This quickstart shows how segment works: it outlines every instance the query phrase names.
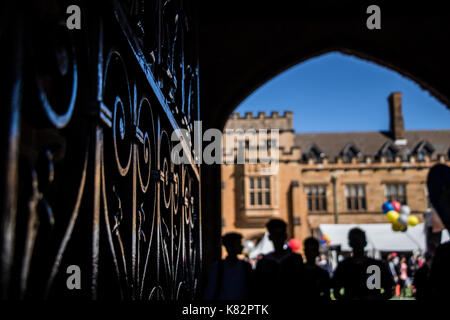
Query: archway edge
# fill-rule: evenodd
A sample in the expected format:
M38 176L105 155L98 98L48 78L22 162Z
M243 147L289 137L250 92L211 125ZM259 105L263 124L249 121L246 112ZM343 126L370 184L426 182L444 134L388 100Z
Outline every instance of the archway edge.
M393 17L384 20L383 30L372 31L362 28L360 21L349 20L335 25L323 20L287 21L237 21L209 24L200 28L200 52L202 117L207 127L222 128L226 120L237 105L262 85L282 72L295 65L328 52L336 51L363 59L390 69L412 80L444 104L450 107L450 84L448 75L450 71L450 48L443 43L450 33L450 24L434 16L424 17L425 23L415 26L411 18Z
M231 111L226 113L231 114L236 107L255 92L271 80L292 68L309 60L320 57L329 53L337 52L345 55L355 57L370 62L374 63L381 67L384 67L390 70L398 73L402 76L412 81L435 98L446 105L450 110L450 103L445 96L442 95L435 89L425 81L407 71L371 55L357 50L346 47L331 47L313 53L310 55L296 59L286 64L275 70L267 70L265 74L258 75L259 79L254 81L253 86L249 88L246 94L241 96L236 97L235 101L231 106L230 104ZM225 122L220 121L219 129L223 129Z
M201 7L199 31L200 39L199 57L200 65L200 91L202 128L222 128L236 106L258 88L272 78L290 67L308 59L332 51L338 51L377 63L413 80L450 108L450 46L446 45L450 38L450 20L447 12L431 3L417 5L401 1L382 3L382 30L369 30L365 27L366 15L363 4L341 1L328 1L326 6L321 2L295 2L304 5L301 9L289 7L284 1L264 7L258 3L247 10L242 10L242 2L230 1L209 3L223 6L218 8ZM204 219L205 257L213 259L220 255L221 209L221 179L219 166L202 166L202 196Z

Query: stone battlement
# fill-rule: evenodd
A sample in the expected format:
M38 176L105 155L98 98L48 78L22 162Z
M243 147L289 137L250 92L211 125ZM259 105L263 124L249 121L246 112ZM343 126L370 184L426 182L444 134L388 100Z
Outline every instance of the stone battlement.
M251 112L247 112L242 115L238 112L234 112L230 117L225 126L225 128L230 129L278 129L281 131L293 131L293 111L286 111L281 115L278 111L273 111L269 115L264 112L258 112L257 116Z
M284 118L291 119L293 118L293 112L291 111L285 111L283 115L280 115L278 111L273 111L268 115L263 111L264 112L259 112L256 116L251 112L246 112L242 115L238 112L233 112L231 116L230 115L230 119L280 119Z

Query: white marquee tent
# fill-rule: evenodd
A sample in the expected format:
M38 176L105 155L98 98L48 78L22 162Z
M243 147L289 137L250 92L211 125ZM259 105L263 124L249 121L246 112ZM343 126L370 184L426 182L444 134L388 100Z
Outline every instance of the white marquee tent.
M352 228L357 227L365 231L368 244L366 248L368 252L378 253L383 252L424 252L426 248L424 224L421 223L414 227L408 227L407 232L393 232L390 222L380 224L323 224L319 225L319 232L323 235L327 235L331 241L330 245L341 245L341 251L347 252L352 251L348 244L348 233ZM447 241L449 237L448 231L444 229L442 242Z
M425 239L424 224L421 223L414 227L408 227L407 232L394 232L391 227L390 223L382 224L320 224L319 229L320 235L328 235L331 240L330 245L341 245L341 251L350 252L351 248L348 245L348 233L353 227L358 227L365 231L368 244L366 248L370 256L379 257L380 252L425 252ZM249 258L254 258L261 254L266 254L274 250L273 243L269 239L267 231L258 243L249 253ZM450 240L449 232L444 229L441 243Z
M272 242L269 238L269 236L268 232L266 232L263 237L249 254L249 258L253 259L262 254L263 255L271 252L275 249Z

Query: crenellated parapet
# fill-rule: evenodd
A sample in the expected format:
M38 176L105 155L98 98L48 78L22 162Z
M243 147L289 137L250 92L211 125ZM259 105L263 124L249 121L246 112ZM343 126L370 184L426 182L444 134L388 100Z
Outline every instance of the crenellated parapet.
M281 116L279 112L275 111L270 113L270 115L266 114L266 112L259 112L255 115L251 112L246 112L245 114L241 114L238 112L234 112L230 117L225 126L225 129L269 129L277 129L281 132L289 131L293 132L293 111L286 111Z
M235 140L224 148L226 154L237 150L240 146L251 151L259 148L265 144L273 147L276 141L279 160L283 162L295 162L310 166L319 165L323 167L327 165L334 165L359 168L372 167L426 167L433 163L447 163L450 159L450 130L442 130L402 131L401 120L395 126L398 130L397 139L393 138L392 132L340 132L318 133L295 133L293 127L293 115L292 111L286 111L282 114L276 111L269 113L261 112L256 113L248 112L241 114L237 112L232 114L225 127L225 141ZM390 105L390 109L395 114L394 119L400 119L401 111L400 105L401 96L398 92L391 97L395 98ZM260 139L261 134L267 134L267 138Z

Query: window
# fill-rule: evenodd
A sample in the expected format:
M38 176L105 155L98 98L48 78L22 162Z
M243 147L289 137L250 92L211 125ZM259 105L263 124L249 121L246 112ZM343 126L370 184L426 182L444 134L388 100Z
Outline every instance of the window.
M267 206L271 205L270 182L270 177L249 177L249 194L250 206L254 207Z
M309 149L307 153L304 154L305 161L306 160L310 159L314 159L318 162L322 162L321 161L325 156L325 155L317 145L313 144Z
M398 153L399 153L399 149L393 144L390 142L386 142L378 152L377 155L378 158L382 156L386 158L388 160L387 161L391 162L395 161L395 158Z
M350 163L352 158L357 158L361 156L361 153L359 149L354 145L350 143L345 146L341 152L341 156L343 157L343 161L346 163Z
M277 141L276 139L272 139L267 141L268 145L268 147L267 145L268 149L273 148L271 147L276 148L278 147L277 145Z
M345 188L345 195L347 203L347 209L351 211L365 211L366 209L366 198L365 185L346 185Z
M420 161L424 161L426 156L432 157L431 156L432 154L435 150L434 146L432 145L427 141L423 141L417 145L412 153L416 155L418 160Z
M386 184L386 197L387 201L395 201L393 200L399 201L402 205L406 204L406 199L407 201L406 194L406 184Z
M326 195L326 186L324 185L310 185L305 187L306 194L307 198L308 211L313 212L326 212L327 210Z

